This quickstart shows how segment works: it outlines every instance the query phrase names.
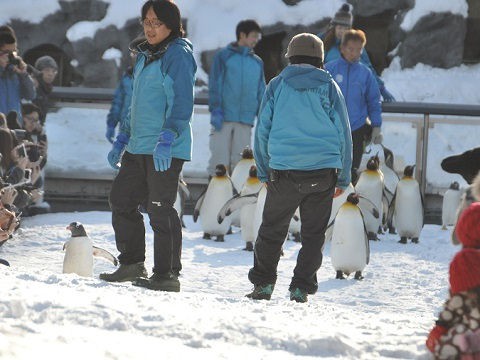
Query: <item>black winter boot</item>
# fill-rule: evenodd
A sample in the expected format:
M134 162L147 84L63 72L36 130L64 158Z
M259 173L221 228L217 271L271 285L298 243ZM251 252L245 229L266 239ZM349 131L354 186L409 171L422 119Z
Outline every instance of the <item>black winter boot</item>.
M143 287L149 289L159 291L176 292L180 292L180 283L177 276L173 273L159 274L155 273L149 278L140 277L136 279L131 283L135 286Z
M115 272L111 273L103 273L99 275L99 278L105 281L112 282L121 282L132 281L139 277L147 277L148 274L143 262L139 263L131 264L121 264L119 268Z

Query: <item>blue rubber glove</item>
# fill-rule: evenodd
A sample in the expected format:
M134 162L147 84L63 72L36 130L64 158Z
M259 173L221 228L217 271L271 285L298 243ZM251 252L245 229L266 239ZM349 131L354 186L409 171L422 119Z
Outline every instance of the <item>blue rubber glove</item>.
M123 133L119 133L114 143L113 144L112 150L109 152L107 157L108 161L112 168L118 170L120 166L119 165L122 156L125 148L128 143L129 139L129 136Z
M115 136L115 127L112 127L107 125L106 135L105 135L108 141L113 144L113 140Z
M214 127L215 131L220 131L222 127L224 119L224 114L222 109L214 109L211 113L211 117L210 122L213 127Z
M167 129L161 131L159 135L158 141L154 150L153 154L153 158L154 166L156 171L165 171L171 166L172 156L172 152L171 150L172 144L175 138L175 133L172 131Z
M385 86L382 86L380 89L381 94L383 98L384 102L395 102L396 100L392 94L387 90Z

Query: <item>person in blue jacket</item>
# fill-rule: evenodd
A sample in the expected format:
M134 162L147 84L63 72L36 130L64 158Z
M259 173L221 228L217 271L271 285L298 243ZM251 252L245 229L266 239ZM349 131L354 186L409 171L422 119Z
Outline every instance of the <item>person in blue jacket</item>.
M146 40L136 47L137 57L133 72L133 91L130 109L108 156L109 165L120 171L113 182L109 200L112 211L112 219L120 266L114 273L100 275L101 279L113 282L133 281L134 285L154 290L179 292L181 287L178 278L181 267L182 232L179 216L173 205L176 199L179 176L184 162L192 159L192 134L191 121L194 103L194 87L196 66L190 41L184 37L179 9L173 2L165 0L149 0L142 6L141 17ZM145 231L143 217L138 208L145 203L154 236L154 260L153 275L148 278L144 264L145 258Z
M325 64L326 64L337 59L341 56L340 43L344 32L352 28L353 18L349 4L344 4L336 13L332 19L328 30L320 36L324 42L325 52ZM393 95L386 89L385 84L375 70L365 49L363 49L359 60L370 69L374 75L384 101L387 102L391 102L396 101Z
M367 123L367 117L369 118L372 126L371 135L373 144L380 144L383 139L381 128L382 123L380 94L378 86L374 76L370 70L363 64L359 61L361 53L366 42L366 38L364 32L360 30L348 30L343 34L341 45L341 50L342 56L337 60L330 62L325 65L326 70L330 73L339 86L345 98L347 106L352 134L353 146L352 177L352 182L355 183L357 176L357 170L360 165L362 156L364 149L364 142L370 129Z
M318 287L316 272L321 266L326 227L330 216L333 198L341 194L349 186L352 151L351 133L345 102L340 90L328 72L323 69L323 43L315 34L303 33L293 37L288 46L286 55L290 64L268 84L261 106L255 134L254 149L258 178L268 186L262 221L254 248L254 265L248 276L254 287L254 291L246 296L252 299L270 299L276 282L278 262L291 219L296 209L300 208L302 244L289 288L291 301L306 302L308 294L314 294Z
M21 118L21 99L32 100L35 98L35 89L33 80L27 71L27 66L21 57L17 55L17 41L13 29L7 26L0 26L0 112L6 114L14 110L19 116L20 125L24 124Z
M119 124L126 118L131 102L133 78L132 80L133 67L129 66L124 73L114 93L110 109L108 114L106 123L107 127L106 132L106 137L109 142L113 143L115 136L115 130L118 124ZM134 62L136 55L131 53L131 57Z
M251 145L251 133L265 88L265 80L262 60L254 53L253 49L261 37L261 28L255 20L245 20L238 23L236 30L237 41L220 50L215 56L209 75L209 109L211 113L211 121L212 129L209 146L211 153L207 171L211 177L215 174L216 165L224 164L230 173L241 158L242 149Z

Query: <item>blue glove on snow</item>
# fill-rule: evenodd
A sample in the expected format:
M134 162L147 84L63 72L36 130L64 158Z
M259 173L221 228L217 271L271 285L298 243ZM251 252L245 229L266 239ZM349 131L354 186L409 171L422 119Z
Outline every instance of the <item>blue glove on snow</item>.
M106 135L105 135L108 141L113 144L113 140L115 135L115 127L112 127L107 125Z
M392 94L387 90L385 86L382 86L380 89L381 94L383 98L384 102L395 102L396 100Z
M211 113L211 117L210 122L213 127L214 127L215 131L220 131L222 127L224 119L224 114L222 109L214 109Z
M165 171L171 166L172 156L172 152L171 150L172 144L175 138L175 133L170 130L162 130L159 135L158 141L154 150L153 155L153 160L156 171Z
M128 143L129 139L129 136L123 133L119 133L115 141L113 144L112 150L109 152L107 157L108 161L112 168L118 170L120 161L125 148Z

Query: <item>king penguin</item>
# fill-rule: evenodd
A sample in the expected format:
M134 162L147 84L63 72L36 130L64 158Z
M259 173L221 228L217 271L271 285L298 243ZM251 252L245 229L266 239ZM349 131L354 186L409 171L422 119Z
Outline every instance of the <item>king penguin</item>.
M355 192L355 188L351 182L342 194L334 198L333 199L331 212L328 224L331 224L334 220L336 215L340 208L347 200L348 195ZM331 240L333 229L332 225L331 227L327 227L325 234L325 240L324 245Z
M257 236L254 225L255 221L255 211L258 193L263 185L257 177L257 169L255 165L251 165L249 172L249 176L242 189L239 195L235 196L231 199L223 206L218 215L218 222L220 223L224 220L226 216L239 210L240 212L241 233L242 237L246 244L244 250L249 251L253 251L255 241Z
M413 176L415 164L412 166L406 166L404 170L404 175L397 185L397 186L392 204L393 212L393 219L397 232L400 236L400 240L399 243L406 244L407 242L407 238L411 238L412 243L418 243L420 234L424 224L424 212L423 199L421 195L419 184Z
M231 179L236 192L237 193L241 192L245 183L249 177L249 172L252 165L255 165L253 150L247 145L243 150L241 154L241 159L235 166L232 172ZM241 227L241 220L240 211L234 211L230 216L231 220L231 224L234 226Z
M355 272L354 278L358 280L363 279L362 272L365 267L369 262L370 254L369 241L365 226L363 211L358 205L361 199L366 204L361 207L372 213L373 217L379 217L378 211L373 203L366 199L362 199L357 193L351 193L347 196L347 200L340 207L333 221L333 230L331 242L330 254L332 265L336 271L336 279L344 279L344 274L348 275Z
M222 164L217 164L215 171L215 175L211 178L206 190L199 198L195 206L193 217L194 222L196 222L199 216L203 232L203 239L211 239L211 236L217 236L215 241L224 242L224 236L229 230L231 223L231 219L228 217L220 224L217 219L218 213L227 201L232 198L234 191L233 183L227 173L226 167Z
M461 192L459 188L459 183L455 181L450 184L449 189L445 193L443 197L442 208L442 230L447 230L447 226L456 224L456 213L461 201Z
M384 178L383 174L380 170L380 161L378 156L372 156L367 163L367 168L363 171L361 173L355 187L357 193L361 196L371 201L379 211L379 218L375 218L367 214L365 216L365 223L369 240L378 240L377 234L381 229L383 213L383 204L382 200L384 192Z
M63 273L74 273L80 276L87 277L93 277L93 256L102 257L113 263L116 267L118 264L117 258L107 251L93 245L91 240L87 235L83 225L78 222L72 222L65 228L71 231L71 238L65 243L63 247L65 254L63 265Z

